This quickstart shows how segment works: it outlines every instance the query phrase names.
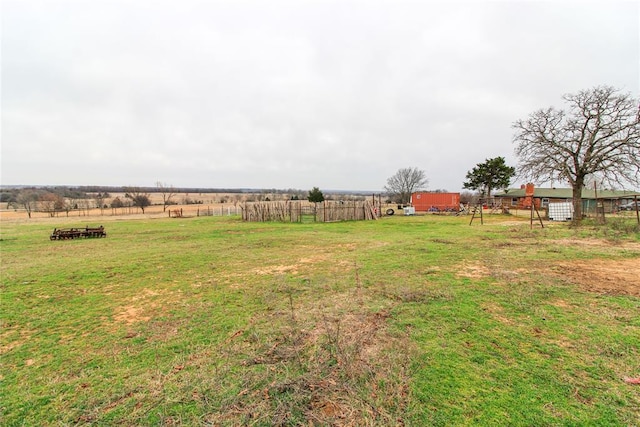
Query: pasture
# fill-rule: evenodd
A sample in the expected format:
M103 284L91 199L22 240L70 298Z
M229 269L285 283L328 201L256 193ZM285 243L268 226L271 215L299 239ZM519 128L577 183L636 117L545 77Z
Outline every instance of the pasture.
M52 241L48 237L55 226L71 226L72 218L1 221L0 237L2 290L0 343L1 425L256 425L443 425L537 425L637 425L640 421L640 387L627 379L640 377L640 234L631 221L615 220L607 227L570 228L566 223L530 228L527 218L496 215L470 226L468 217L435 216L389 217L377 221L303 224L244 223L237 217L109 219L103 222L108 238ZM73 225L84 227L88 217Z

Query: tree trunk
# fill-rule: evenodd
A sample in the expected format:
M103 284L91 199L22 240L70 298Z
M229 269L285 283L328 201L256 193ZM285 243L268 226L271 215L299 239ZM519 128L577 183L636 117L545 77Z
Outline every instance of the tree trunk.
M573 185L572 189L573 203L574 210L573 223L578 224L581 222L583 213L582 212L582 194L583 180L577 180Z

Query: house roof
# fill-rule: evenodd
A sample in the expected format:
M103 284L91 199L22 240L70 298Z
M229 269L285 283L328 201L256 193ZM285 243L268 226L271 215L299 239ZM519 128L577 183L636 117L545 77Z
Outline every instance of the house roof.
M534 188L534 197L539 198L572 199L572 188ZM629 199L635 196L640 198L640 192L621 190L597 190L597 199ZM508 197L515 198L525 197L525 189L521 188L513 188L494 194L494 197ZM596 192L592 189L582 189L582 199L596 199Z

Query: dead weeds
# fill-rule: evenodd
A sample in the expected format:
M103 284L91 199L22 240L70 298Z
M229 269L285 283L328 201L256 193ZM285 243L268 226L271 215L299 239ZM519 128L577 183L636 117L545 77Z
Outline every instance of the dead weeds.
M235 396L223 402L221 410L208 416L207 421L214 424L242 420L246 422L264 422L273 425L289 425L294 424L351 426L367 424L397 424L408 402L409 363L411 355L409 338L391 334L386 326L391 313L386 310L375 312L368 311L363 304L355 303L356 290L345 294L334 294L310 306L297 303L290 313L283 311L270 314L276 319L267 320L270 325L282 325L280 329L255 342L250 338L250 334L234 335L234 340L243 338L251 350L243 365L247 368L243 382L247 386ZM369 295L360 293L357 297L366 299Z

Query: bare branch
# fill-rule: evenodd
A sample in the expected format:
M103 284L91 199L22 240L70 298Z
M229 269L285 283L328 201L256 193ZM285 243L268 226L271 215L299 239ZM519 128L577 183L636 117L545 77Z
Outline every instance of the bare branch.
M392 176L388 178L385 190L392 195L396 197L397 201L404 204L409 203L412 193L425 188L428 183L425 172L416 168L401 168Z

